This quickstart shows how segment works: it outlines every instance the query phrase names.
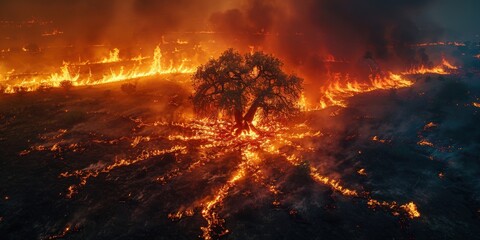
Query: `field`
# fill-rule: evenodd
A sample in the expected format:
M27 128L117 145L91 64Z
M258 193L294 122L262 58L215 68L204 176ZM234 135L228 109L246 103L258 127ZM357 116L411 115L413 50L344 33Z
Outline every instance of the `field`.
M128 94L121 90L122 83L77 87L67 91L61 88L0 96L0 235L2 239L193 239L200 237L218 239L473 239L479 237L480 209L480 157L479 153L480 91L479 77L475 75L423 75L416 78L412 87L394 90L378 90L360 94L348 99L348 107L330 107L320 110L303 111L301 115L282 125L265 124L262 133L235 139L224 135L231 123L198 119L193 115L190 99L191 91L188 74L171 74L138 80L136 92Z

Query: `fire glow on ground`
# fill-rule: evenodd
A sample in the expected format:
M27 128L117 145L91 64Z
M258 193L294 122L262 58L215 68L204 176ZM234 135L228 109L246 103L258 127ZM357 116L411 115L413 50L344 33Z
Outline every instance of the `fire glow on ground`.
M395 1L278 1L241 0L213 1L180 0L176 2L137 0L99 2L91 0L55 1L11 1L0 2L0 239L477 239L480 233L480 141L480 34L472 24L479 17L470 9L480 9L477 2L469 1L453 6L445 0ZM450 21L451 9L470 19Z

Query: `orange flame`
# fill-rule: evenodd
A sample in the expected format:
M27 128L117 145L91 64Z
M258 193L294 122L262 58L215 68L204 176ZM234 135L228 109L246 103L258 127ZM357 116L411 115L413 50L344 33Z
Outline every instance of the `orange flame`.
M116 48L111 51L110 50L109 56L108 58L104 58L100 63L112 63L121 61L120 57L119 56L120 50L117 48Z
M343 76L340 74L334 74L331 76L332 80L330 84L325 88L320 89L322 97L320 101L320 110L330 106L339 106L344 107L348 106L345 100L357 94L384 89L395 89L407 87L414 85L412 81L405 79L400 75L389 72L387 75L383 76L379 75L375 76L370 76L370 83L360 83L355 80L352 81L348 75Z
M162 55L160 47L158 45L154 51L152 62L150 66L147 70L142 70L141 66L134 66L128 69L124 66L120 66L120 70L116 71L110 69L108 72L104 73L102 79L92 79L92 74L82 75L78 72L76 73L72 73L72 64L65 62L60 69L60 73L53 73L47 78L34 77L17 81L12 84L6 84L4 91L6 93L15 93L19 91L19 89L25 92L29 92L37 90L40 86L45 85L51 87L59 87L62 81L70 81L73 86L79 86L96 85L122 81L159 75L179 73L184 74L195 72L195 68L191 67L186 67L187 59L182 59L180 66L174 66L173 62L170 62L170 66L166 69L162 64ZM109 57L97 63L109 63L122 61L119 56L119 50L116 48L110 52ZM141 61L148 58L140 56L131 59L133 61ZM77 66L81 65L85 65L89 63L89 60L80 64L76 64ZM10 74L7 73L6 80L10 81Z
M456 70L459 68L458 67L452 64L444 57L442 59L442 63L439 65L430 68L423 65L419 67L415 67L402 73L402 74L406 75L413 74L411 75L418 74L436 74L443 75L450 74L452 70Z

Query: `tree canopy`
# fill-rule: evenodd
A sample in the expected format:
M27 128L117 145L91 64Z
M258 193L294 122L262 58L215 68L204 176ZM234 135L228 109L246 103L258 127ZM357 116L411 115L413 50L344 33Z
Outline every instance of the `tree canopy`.
M232 49L228 49L218 59L212 59L204 65L199 66L193 77L194 94L192 98L194 106L195 112L202 115L213 116L218 116L219 112L235 118L235 131L237 134L243 131L249 131L252 126L252 122L259 109L262 112L264 117L275 116L288 116L298 111L297 103L302 91L302 79L294 75L288 75L281 70L283 63L277 58L271 55L260 52L250 53L242 55Z

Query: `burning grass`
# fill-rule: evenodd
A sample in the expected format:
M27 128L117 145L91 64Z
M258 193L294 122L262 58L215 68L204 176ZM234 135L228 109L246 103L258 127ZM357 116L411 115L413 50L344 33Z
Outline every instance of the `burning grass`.
M436 74L445 75L458 69L446 61L436 71L414 69L400 74L385 71L370 75L368 81L362 82L346 74L332 73L328 76L330 84L319 90L320 102L312 105L304 96L300 99L301 115L283 122L255 120L257 131L243 132L238 136L232 134L233 123L228 120L196 119L188 98L191 93L188 74L194 70L183 65L166 67L158 46L151 58L138 57L127 60L121 59L118 49L113 49L108 57L93 63L97 65L120 64L119 72L112 70L100 78L73 72L71 64L65 64L59 73L54 73L45 81L28 80L6 87L7 91L25 94L3 95L2 117L3 147L10 144L16 147L4 151L7 158L24 160L33 164L28 169L45 170L54 203L61 206L62 212L51 219L56 224L45 229L32 229L30 233L43 238L82 237L102 237L92 220L98 214L103 215L110 204L132 215L143 229L146 219L156 219L152 231L156 226L175 237L181 235L187 238L219 239L225 236L241 236L242 225L252 221L257 214L248 212L250 207L261 212L276 211L275 220L287 217L295 223L303 224L316 221L310 210L320 215L335 215L352 220L344 229L349 236L356 236L354 229L361 225L365 231L371 233L372 229L362 223L366 217L382 227L382 220L394 225L388 229L396 236L403 236L411 224L417 226L434 211L428 205L428 199L416 190L420 178L430 179L426 172L415 169L431 169L436 180L440 171L432 160L463 149L459 146L438 139L434 133L443 128L442 118L419 106L418 102L429 102L433 112L453 112L443 107L453 103L459 106L478 107L473 97L458 97L466 92L464 83L441 79L429 84L441 86L436 91L423 80L413 82L410 75ZM74 88L31 92L43 84L59 88L66 80ZM128 70L122 65L125 61L139 62L150 59L145 66L136 65ZM404 118L421 109L429 119ZM291 236L301 236L302 227L295 228ZM17 163L12 161L5 164L7 169L15 169ZM118 203L132 205L132 211L123 209ZM16 195L13 182L6 189ZM108 226L113 219L102 221L100 226ZM259 226L249 226L244 231L254 231ZM431 96L440 96L440 100L423 99ZM442 170L443 181L450 172ZM17 221L6 215L6 222ZM328 225L336 220L321 220ZM64 219L65 211L73 215ZM77 66L87 66L92 64L85 62ZM28 187L37 185L24 182ZM28 206L37 212L36 206Z
M169 81L154 79L149 81L140 81L133 97L121 92L119 84L74 89L66 95L63 91L44 93L34 93L23 96L3 96L3 144L14 144L15 149L3 150L6 157L18 161L8 161L3 169L14 169L19 161L32 164L26 168L41 170L47 186L42 187L21 172L23 188L37 194L48 186L54 204L58 205L59 211L48 218L56 224L46 229L33 228L25 232L15 232L20 235L31 234L47 238L66 237L98 236L95 225L108 229L108 219L92 222L95 216L112 207L118 212L129 212L135 226L144 226L144 219L154 219L149 231L161 230L163 236L169 234L191 238L217 239L227 235L234 237L242 236L242 232L273 231L262 227L264 223L274 221L288 232L289 236L298 236L309 223L333 224L333 219L316 219L320 216L336 216L349 220L344 228L347 235L355 236L355 226L369 218L370 224L362 224L359 231L371 232L373 226L383 226L397 236L414 231L408 225L430 227L421 220L441 215L430 207L422 192L431 187L428 181L438 181L438 162L424 156L432 154L435 159L452 153L456 148L445 148L444 143L438 140L432 142L432 147L415 144L420 140L412 140L407 132L389 125L400 126L390 116L395 108L395 117L415 106L431 93L419 95L415 91L422 91L422 86L415 87L414 91L399 91L395 98L380 91L373 91L363 97L351 99L356 107L360 101L370 101L361 108L329 108L317 111L308 111L286 123L257 121L258 132L244 133L238 137L231 135L231 122L190 118L188 101L183 100L190 94L176 78ZM433 135L446 126L439 118L421 122L415 119L408 119L408 125L418 129L420 138L439 139ZM40 209L21 200L23 194L14 190L18 182L4 184L10 202L17 201L39 216L46 216ZM9 230L17 220L11 213L16 208L8 206L2 221ZM441 181L448 182L452 172L447 168L440 171L445 174ZM419 99L400 107L397 99ZM254 223L254 219L264 219L262 224L246 227L247 222ZM34 107L31 100L43 96L44 101ZM61 119L70 118L70 113L83 115L66 122ZM435 169L431 177L423 169ZM311 231L329 232L317 228L307 227ZM115 213L115 219L125 218ZM10 108L8 103L14 103L16 107Z
M341 180L341 176L331 176L325 167L317 167L318 159L312 158L319 150L314 142L325 141L325 135L318 129L312 129L306 122L283 124L272 122L258 123L259 132L244 133L237 137L230 132L233 123L227 121L193 120L181 116L173 121L146 119L141 116L135 116L135 109L130 109L131 102L122 107L127 115L111 112L114 108L110 107L103 109L110 100L109 95L102 100L97 100L94 105L85 104L87 99L81 100L89 95L82 94L75 97L70 96L66 105L61 104L59 113L72 121L56 117L63 124L62 129L38 135L38 139L32 144L18 153L19 157L26 158L44 155L74 164L59 173L57 181L74 183L60 191L60 197L77 201L97 185L99 180L114 183L118 173L132 168L136 168L169 156L173 157L178 164L169 170L162 170L163 174L150 177L155 185L166 186L184 178L189 179L193 176L202 178L201 173L212 167L212 163L227 168L218 174L225 182L220 185L221 180L213 180L215 184L207 184L207 188L188 201L179 209L168 214L169 218L176 221L200 214L207 223L201 227L203 239L215 239L230 232L226 225L223 206L226 199L235 198L237 189L248 180L260 183L265 187L263 194L271 193L271 205L277 207L283 205L280 193L288 193L281 184L267 181L277 178L271 175L271 168L264 163L268 159L277 162L275 168L289 172L297 168L305 168L304 178L309 178L347 199L352 198L365 202L373 201L369 193L359 188L352 188L344 185ZM100 121L108 120L112 114L125 122L126 135L120 134L123 129L115 129L116 135L111 131L101 131L102 125L96 125ZM409 212L392 202L393 215L398 215L403 211L407 217ZM80 227L78 222L72 222L64 229L69 229L73 226ZM97 157L98 161L83 158L92 154ZM98 155L98 151L109 149L109 154ZM224 166L224 161L232 161L232 156L239 157L233 162ZM53 236L64 236L72 231L67 230ZM148 104L143 103L141 109L152 104L152 94ZM218 177L209 170L212 179ZM381 206L386 206L390 203L383 202ZM83 117L74 117L80 113ZM75 164L72 158L78 159ZM81 90L75 90L72 95ZM139 101L134 99L126 101ZM112 136L103 135L107 133Z

